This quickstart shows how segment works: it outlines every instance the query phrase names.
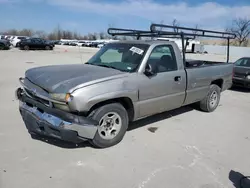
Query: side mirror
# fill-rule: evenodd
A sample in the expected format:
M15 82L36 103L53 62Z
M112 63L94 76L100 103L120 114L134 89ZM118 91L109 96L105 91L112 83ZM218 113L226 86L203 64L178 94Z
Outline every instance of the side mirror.
M144 74L147 76L152 76L156 74L157 72L157 66L155 65L147 64L145 70Z

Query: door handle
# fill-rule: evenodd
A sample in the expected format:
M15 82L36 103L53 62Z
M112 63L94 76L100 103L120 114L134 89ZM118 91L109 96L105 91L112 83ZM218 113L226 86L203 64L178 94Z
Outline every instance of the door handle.
M174 77L174 80L177 82L181 81L181 76L178 76Z

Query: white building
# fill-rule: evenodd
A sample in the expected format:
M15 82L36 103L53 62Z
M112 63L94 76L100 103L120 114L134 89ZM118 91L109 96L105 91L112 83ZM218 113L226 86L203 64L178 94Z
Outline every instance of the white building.
M195 52L195 46L196 44L200 44L200 41L191 39L189 39L187 44L186 51L187 52ZM182 49L182 39L178 38L157 38L157 40L165 40L172 41L176 43L180 49L181 51ZM184 43L186 46L186 41L187 43L186 39Z

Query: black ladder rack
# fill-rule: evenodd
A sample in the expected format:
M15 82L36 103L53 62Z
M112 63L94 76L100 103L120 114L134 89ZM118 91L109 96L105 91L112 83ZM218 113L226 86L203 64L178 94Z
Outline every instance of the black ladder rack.
M183 60L185 63L185 56L187 43L186 41L186 46L184 40L188 41L190 39L194 39L197 37L203 37L214 38L227 39L227 64L229 61L229 49L230 39L235 39L236 35L232 33L226 32L214 31L210 30L206 30L194 28L183 27L167 25L159 24L151 24L150 26L150 30L137 30L131 29L113 28L109 28L108 31L107 31L109 35L114 36L125 36L136 37L138 41L141 37L146 37L173 38L180 38L182 41L182 46ZM169 30L171 29L172 31Z

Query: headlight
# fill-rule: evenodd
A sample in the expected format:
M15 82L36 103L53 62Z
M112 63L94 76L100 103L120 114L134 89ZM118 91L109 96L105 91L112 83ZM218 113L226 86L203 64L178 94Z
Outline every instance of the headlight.
M53 99L58 101L69 102L71 101L73 97L68 93L64 94L66 93L53 93L51 94L50 95L51 99Z
M250 75L249 75L245 78L250 79Z

